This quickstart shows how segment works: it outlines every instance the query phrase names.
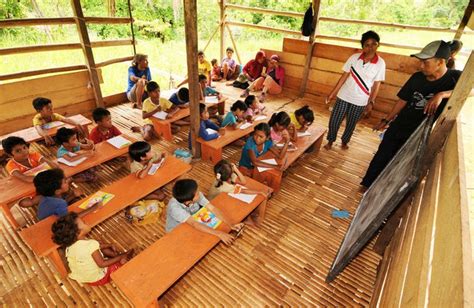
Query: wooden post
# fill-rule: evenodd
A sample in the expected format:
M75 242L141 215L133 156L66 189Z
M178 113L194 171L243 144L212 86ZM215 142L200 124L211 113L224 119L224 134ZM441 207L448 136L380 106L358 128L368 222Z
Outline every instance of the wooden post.
M131 1L129 0L127 0L128 5L128 9L130 20L131 33L132 37L133 49L134 55L136 55L136 44L134 32L133 22L134 22L132 14L131 5Z
M312 26L314 30L310 35L309 40L308 50L307 51L305 65L302 80L300 87L299 97L303 97L305 92L311 66L312 57L314 46L315 36L316 36L319 17L320 7L320 0L313 0L313 19Z
M470 19L474 9L474 0L470 0L466 8L464 15L456 32L454 39L460 39L463 32L469 20Z
M224 58L225 44L225 0L220 0L219 4L220 6L220 57L219 61L220 61Z
M237 49L237 46L235 42L230 28L229 25L226 25L226 27L227 29L232 43L236 54L237 56L237 58L240 64L242 64L242 63L239 53Z
M184 0L185 37L186 41L187 67L188 73L188 81L190 96L190 109L191 123L190 127L191 137L191 143L194 157L198 159L201 155L200 146L197 140L199 133L200 120L199 103L200 91L198 81L198 68L196 59L197 59L198 46L197 27L197 5L196 0Z
M104 107L104 104L100 86L100 83L95 63L91 45L81 5L80 0L71 0L72 7L77 28L80 38L82 48L86 62L87 67L89 72L90 79L94 94L97 107Z
M202 50L204 52L205 52L207 48L213 39L215 35L220 28L220 24L219 24L214 31L206 44Z

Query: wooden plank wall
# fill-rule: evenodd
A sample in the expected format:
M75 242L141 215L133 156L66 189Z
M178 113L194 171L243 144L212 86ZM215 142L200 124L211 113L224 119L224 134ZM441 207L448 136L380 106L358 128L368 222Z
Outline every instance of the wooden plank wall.
M342 67L346 60L353 54L360 51L359 49L321 43L316 43L313 53L313 57L306 91L309 93L324 96L328 95L336 84L342 73ZM396 95L401 87L411 75L418 70L418 62L416 59L401 55L380 52L379 55L386 61L386 80L382 85L374 109L372 113L372 117L378 119L383 118L391 109L397 98ZM283 42L283 51L276 51L263 49L267 55L278 54L281 59L282 65L285 69L286 73L285 78L285 87L292 89L299 89L303 72L308 42L303 40L289 38L285 38Z
M33 99L39 96L51 98L55 112L68 116L80 113L86 116L90 115L92 111L96 106L93 91L89 84L89 76L86 70L35 78L7 83L0 85L0 135L2 135L18 130L32 126L32 118L36 112L32 105ZM100 82L103 82L101 72L99 69Z
M384 255L371 303L371 307L472 307L474 291L472 252L469 228L469 212L464 180L463 155L459 125L452 130L444 150L436 158L424 183L419 187L414 201L409 207Z

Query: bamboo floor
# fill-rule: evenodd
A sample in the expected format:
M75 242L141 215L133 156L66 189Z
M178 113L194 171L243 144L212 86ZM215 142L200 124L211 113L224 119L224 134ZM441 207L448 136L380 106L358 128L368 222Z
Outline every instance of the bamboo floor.
M368 306L375 283L377 267L382 257L372 251L373 240L332 284L325 283L325 278L361 197L358 185L379 142L378 134L372 132L370 125L363 122L358 125L348 150L341 150L339 139L330 151L322 149L317 153L307 154L294 163L283 180L281 192L269 201L265 223L258 229L249 227L239 239L230 247L220 244L215 248L164 294L161 300L164 305L180 307L199 306L244 306L248 307L281 306ZM83 286L71 279L61 279L48 260L36 256L25 244L0 213L0 303L9 306L76 306L125 307L132 305L112 283L102 287ZM133 248L139 252L164 235L164 216L161 223L144 226L128 225L121 212L94 228L90 236L104 242L112 242L122 249ZM322 97L308 96L298 100L295 93L286 91L282 95L270 97L266 103L274 109L291 111L305 104L312 106L316 116L316 123L327 127L329 113ZM98 167L99 182L79 186L88 194L92 193L126 175L128 170L119 161L111 161ZM130 127L141 123L140 111L131 109L128 103L111 108L114 123L122 132L139 137L130 132ZM213 180L212 165L201 161L194 161L192 170L185 176L197 180L202 190L206 193ZM188 128L183 128L172 141L152 141L153 147L172 152L177 148L187 146ZM229 146L224 149L224 158L234 162L239 162L241 148ZM217 83L218 88L233 102L241 92ZM350 219L338 219L330 217L333 209L345 209L351 213ZM55 149L36 143L31 148L52 157ZM21 209L21 213L29 225L35 221L34 212ZM171 184L164 189L170 197ZM0 176L6 176L5 170L1 167Z

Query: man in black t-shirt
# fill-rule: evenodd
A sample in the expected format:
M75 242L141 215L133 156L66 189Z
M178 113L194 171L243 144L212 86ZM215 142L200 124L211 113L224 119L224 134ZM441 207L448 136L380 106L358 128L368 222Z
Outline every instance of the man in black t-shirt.
M378 130L390 124L376 153L372 160L366 173L361 183L367 189L371 185L386 166L421 123L426 116L433 114L438 117L446 104L461 74L461 71L447 69L446 63L450 56L450 49L448 44L443 41L434 41L424 47L420 53L411 55L421 60L421 71L413 74L400 90L397 95L399 99L388 116L379 123L374 129Z

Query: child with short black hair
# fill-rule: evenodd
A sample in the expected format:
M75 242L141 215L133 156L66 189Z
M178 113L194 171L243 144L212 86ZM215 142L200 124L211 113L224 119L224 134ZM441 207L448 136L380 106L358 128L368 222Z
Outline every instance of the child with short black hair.
M230 127L236 128L240 125L237 123L242 121L243 114L247 111L248 107L247 106L243 101L239 100L237 100L232 106L230 110L226 115L223 121L222 122L221 127L232 126Z
M47 131L45 130L44 125L54 121L58 121L63 122L67 124L74 125L82 137L88 137L88 132L87 127L84 127L74 121L59 114L53 112L53 108L52 103L50 99L41 97L37 97L32 102L34 109L38 112L33 118L33 125L40 136L41 135L44 139L46 145L52 145L55 143L52 137L48 135Z
M237 167L236 165L225 160L220 160L214 167L214 172L216 179L209 190L208 197L211 201L221 193L233 193L256 194L260 194L267 198L271 191L271 189L264 191L257 191L242 187L248 182L245 177ZM266 206L266 198L245 222L245 223L258 226L263 222Z
M223 79L225 80L229 80L233 78L237 77L240 72L240 68L237 64L235 60L232 58L234 51L231 47L227 47L226 52L226 57L223 58L221 64L221 74Z
M160 96L160 86L154 81L147 82L146 89L149 97L143 102L142 111L142 116L144 124L140 131L141 131L143 137L146 141L150 141L154 137L159 139L160 137L154 128L152 120L150 119L156 112L163 111L167 113L166 118L171 118L178 110L170 101ZM177 132L177 128L172 124L172 132L175 133ZM135 127L131 129L135 132L137 132L137 128Z
M62 169L56 168L41 172L36 175L33 181L37 194L41 196L39 203L37 215L38 219L41 220L53 215L59 216L60 217L66 215L68 212L67 208L68 206L67 202L62 197L63 195L69 192L69 179L66 178ZM97 210L95 209L102 204L99 202L78 214L83 216L91 211Z
M92 141L96 144L107 140L116 136L122 135L121 134L120 130L115 126L112 123L111 113L107 109L99 107L94 110L92 114L93 119L97 126L92 129L89 136Z
M281 149L273 148L273 143L270 137L270 126L266 123L260 123L255 126L253 135L248 138L242 150L241 158L239 162L239 169L244 175L251 176L255 167L266 167L275 168L275 166L259 161L258 158L270 151L276 158L281 160L285 157L289 143L289 139L288 138Z
M57 132L56 137L57 141L60 146L57 152L57 158L61 158L67 161L72 162L76 161L85 157L90 157L95 154L95 150L94 143L87 139L85 139L86 143L81 143L78 139L77 132L73 129L62 127ZM79 183L84 182L93 182L97 180L97 176L93 168L82 172L74 176L74 181Z
M248 107L246 112L244 114L244 118L248 120L249 121L253 120L253 118L259 115L265 115L265 109L264 105L259 102L258 98L254 95L250 95L245 98L245 103Z
M218 236L225 244L231 244L234 238L230 235L221 231L213 229L194 220L192 215L199 211L201 207L205 207L217 217L223 223L228 225L233 230L239 231L242 228L243 224L231 224L225 215L216 207L212 205L198 189L197 181L190 179L182 179L175 182L173 189L173 196L170 200L167 207L166 228L166 232L170 232L181 223L188 223L197 230Z
M217 58L216 60L215 58L211 60L212 71L211 72L211 77L212 81L219 81L222 79L221 74L221 68L218 63Z
M111 244L101 244L97 241L93 239L84 239L85 235L90 231L90 227L83 222L76 213L70 213L58 219L52 226L53 241L64 249L70 271L69 277L81 283L86 283L90 286L99 286L107 284L111 280L110 275L133 257L133 249L127 252L122 253L118 253L116 247Z
M282 142L292 141L296 141L296 130L292 130L293 134L291 136L288 130L291 124L291 120L289 115L284 111L277 112L272 115L268 123L271 128L270 136L272 141L276 144Z
M188 108L189 106L189 91L186 87L182 87L177 91L170 96L169 101L179 108Z
M201 74L197 77L199 82L201 91L200 94L200 101L205 103L205 98L209 96L217 96L218 103L215 105L209 106L208 109L211 118L216 118L218 123L222 122L222 118L217 116L217 114L223 115L225 112L225 100L221 94L212 87L207 86L207 77Z
M10 136L2 140L2 146L5 152L10 158L5 167L8 174L25 182L33 183L34 174L28 174L31 170L40 166L46 162L45 169L49 169L51 165L57 168L57 164L47 159L37 152L29 152L29 144L22 138L14 136Z
M159 163L163 159L165 159L165 152L160 153L159 151L156 152L152 151L151 145L144 141L137 141L129 146L129 154L131 159L130 170L131 173L136 175L137 178L141 179L145 178L150 170L154 163ZM144 198L146 200L155 200L162 201L165 199L165 195L162 189L158 189L153 192Z
M225 130L221 128L209 120L209 113L207 109L205 104L201 103L200 104L199 106L200 110L200 122L199 137L203 138L205 141L209 141L215 139L217 139L220 135L224 135L225 134ZM189 148L191 148L191 143L190 132L189 135ZM216 132L209 132L208 129L212 129Z

